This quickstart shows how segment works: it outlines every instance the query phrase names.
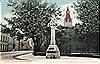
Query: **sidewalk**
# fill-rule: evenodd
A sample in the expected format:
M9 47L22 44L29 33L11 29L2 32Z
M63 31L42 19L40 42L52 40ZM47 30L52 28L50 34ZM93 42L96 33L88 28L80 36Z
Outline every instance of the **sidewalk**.
M79 55L77 54L81 55L89 57L88 56L99 58L100 57L100 53L70 53L73 55Z
M0 61L1 63L0 64L100 64L100 59L96 58L92 58L82 57L73 57L65 56L61 56L61 58L59 59L46 59L46 57L44 56L36 56L32 55L32 52L31 54L29 50L28 53L26 50L25 53L22 55L19 54L19 56L14 57L18 59L10 60L5 61L7 60L4 61ZM21 52L22 54L22 51ZM24 52L24 51L23 50L23 52ZM26 53L28 54L25 54Z
M16 57L19 61L22 60L26 62L23 62L23 64L26 64L24 63L29 64L100 64L100 59L96 58L80 57L73 57L65 56L61 56L60 59L46 59L46 56L35 56L31 54L33 53L29 53L29 54L22 55L20 56L16 56ZM27 61L29 63L26 63ZM14 64L15 64L15 63L14 62ZM17 63L16 62L16 64L17 64ZM21 64L22 64L22 63L21 63Z
M0 52L0 60L13 60L14 58L13 57L17 55L20 55L33 52L34 51L13 51L9 52Z

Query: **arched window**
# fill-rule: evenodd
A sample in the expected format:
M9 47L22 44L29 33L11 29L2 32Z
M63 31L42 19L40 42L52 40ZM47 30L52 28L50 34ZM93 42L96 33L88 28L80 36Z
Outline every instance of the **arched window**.
M5 41L7 42L7 35Z
M3 41L3 36L1 34L1 41Z
M5 40L5 36L3 34L3 43Z

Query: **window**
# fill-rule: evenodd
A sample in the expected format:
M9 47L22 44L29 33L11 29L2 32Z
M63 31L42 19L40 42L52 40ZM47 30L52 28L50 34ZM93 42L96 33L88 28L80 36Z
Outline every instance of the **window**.
M3 36L1 34L1 41L3 41Z
M2 49L2 43L1 45L1 51Z
M7 42L7 35L5 41Z
M10 39L8 36L8 43L10 42L9 38Z
M5 40L5 36L3 36L3 43Z

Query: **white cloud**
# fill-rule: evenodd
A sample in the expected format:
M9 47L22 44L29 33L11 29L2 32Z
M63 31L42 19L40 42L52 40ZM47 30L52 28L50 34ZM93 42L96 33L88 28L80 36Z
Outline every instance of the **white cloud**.
M12 13L9 13L4 16L7 18L15 17L17 16L10 14Z
M17 17L11 13L7 13L9 14L4 15L4 17L11 19L11 17ZM5 21L3 17L1 17L1 23L4 24L8 24L8 22L6 20Z
M3 24L7 24L9 23L5 20L4 19L2 16L1 21L1 23ZM9 13L4 16L4 17L9 18L11 18L12 15Z
M74 17L72 20L72 25L75 26L75 24L80 23L78 24L82 24L82 21Z

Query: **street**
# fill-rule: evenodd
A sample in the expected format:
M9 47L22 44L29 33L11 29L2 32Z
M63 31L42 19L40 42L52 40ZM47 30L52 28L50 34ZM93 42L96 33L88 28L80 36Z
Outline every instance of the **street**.
M13 57L17 55L28 53L33 52L31 51L13 51L9 52L0 52L0 60L14 60L14 58Z
M99 64L100 63L100 59L96 58L80 57L73 57L63 56L62 55L60 59L46 59L45 56L35 56L31 54L33 53L28 53L30 54L27 54L15 57L16 58L18 59L6 60L4 60L0 61L1 63L0 64L34 64L32 63L39 64Z

